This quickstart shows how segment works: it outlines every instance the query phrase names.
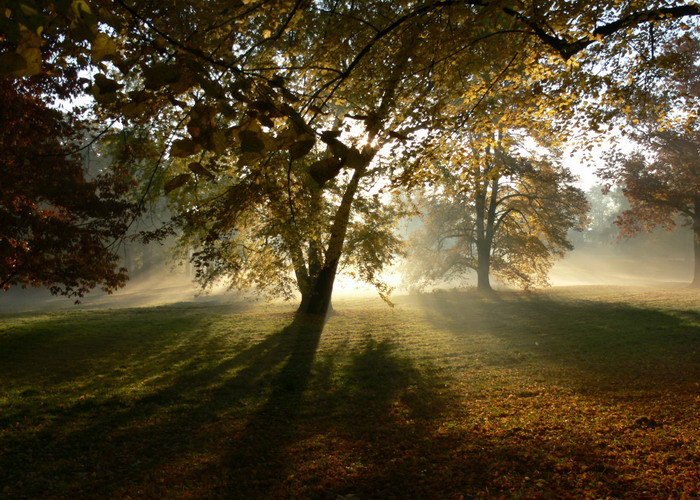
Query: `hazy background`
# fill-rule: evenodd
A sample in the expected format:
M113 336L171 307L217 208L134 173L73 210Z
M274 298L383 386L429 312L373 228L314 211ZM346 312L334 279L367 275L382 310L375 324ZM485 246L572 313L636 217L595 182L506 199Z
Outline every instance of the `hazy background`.
M579 185L586 190L591 205L590 222L586 231L571 231L570 238L575 248L553 266L549 277L552 286L595 285L619 285L677 287L686 285L693 275L692 231L686 227L679 227L674 231L659 229L632 239L619 239L615 219L628 205L619 190L603 196L592 168L586 167L580 156L572 155L565 163L581 178ZM124 267L129 269L130 279L124 288L111 295L95 290L82 299L80 305L74 305L74 299L51 295L47 290L14 288L7 292L0 292L0 312L13 312L64 308L125 307L150 306L183 301L197 301L205 303L239 300L257 301L264 299L219 287L204 293L193 283L193 271L191 265L174 261L172 257L173 241L162 244L154 243L147 246L131 243L120 248ZM376 293L370 286L339 274L333 297L339 298ZM406 293L407 289L399 264L385 275L386 281L396 288L394 294ZM412 220L402 232L406 238L420 223ZM475 283L475 279L464 282L440 284L445 287ZM494 286L499 287L498 281L494 279Z

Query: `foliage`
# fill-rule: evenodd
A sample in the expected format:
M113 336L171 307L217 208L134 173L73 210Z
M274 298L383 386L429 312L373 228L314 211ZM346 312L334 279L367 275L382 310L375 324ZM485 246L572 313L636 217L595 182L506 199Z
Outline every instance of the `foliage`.
M84 138L85 128L72 117L47 106L38 95L39 91L18 93L12 81L2 77L0 81L0 120L3 124L0 133L0 228L0 288L5 289L17 285L47 286L52 292L72 296L81 296L90 289L99 286L108 291L123 285L126 279L125 270L118 267L118 256L110 245L123 233L136 208L125 198L131 179L122 172L103 171L91 179L86 178L81 153L75 150L80 139Z
M616 221L623 235L630 237L642 231L650 231L658 225L670 230L675 228L680 219L686 225L691 225L696 217L696 200L700 191L700 176L697 172L697 166L700 159L700 144L697 136L680 135L671 131L663 132L652 132L637 136L645 150L639 150L629 155L613 155L609 160L609 165L603 172L604 178L621 186L630 206Z
M329 296L336 271L347 250L361 247L346 244L359 185L400 168L391 187L410 186L427 175L419 162L380 162L378 151L386 158L409 158L424 146L423 141L459 143L460 130L467 122L471 131L490 124L479 117L491 95L519 93L539 118L564 119L581 99L605 89L611 95L634 66L619 67L618 61L628 60L645 26L658 25L664 33L672 33L683 19L700 14L698 6L664 2L611 1L537 2L514 5L510 2L453 1L427 2L372 0L361 2L269 2L189 1L134 3L123 0L69 0L48 4L24 0L10 2L2 19L5 35L0 70L41 79L57 68L89 68L99 117L148 128L160 137L156 142L166 147L148 179L168 178L161 184L169 192L207 185L205 199L244 183L236 195L243 206L259 206L270 183L277 189L286 177L290 212L295 212L293 195L317 189L311 184L295 188L293 181L307 182L309 176L294 175L315 160L312 179L327 198L326 183L346 186L334 213L326 212L328 236L320 266L295 264L299 289L311 297ZM361 258L377 254L377 248L344 259L360 266L361 273L375 283L382 260ZM498 120L515 129L531 118L516 101ZM600 79L591 71L574 71L582 54L589 67L615 67ZM306 247L313 242L303 235L314 228L301 228L294 246ZM192 203L175 210L179 222L192 217ZM219 258L195 238L200 258ZM218 209L219 222L224 227L237 216ZM285 273L276 273L281 289L288 290ZM220 261L202 262L203 266L223 271ZM393 241L384 237L391 253Z
M314 176L316 166L325 162L310 154L308 159L290 162L288 170L272 168L263 175L248 174L237 177L235 167L226 165L220 159L216 168L209 162L204 173L196 173L197 182L178 191L171 199L171 207L179 213L175 221L182 232L181 243L185 249L194 248L193 261L199 282L205 287L222 281L230 287L243 288L253 287L270 295L290 298L296 291L304 294L327 260L337 216L349 187L354 182L358 183L353 202L353 212L348 218L343 255L338 267L375 286L383 297L388 297L389 289L379 280L379 275L401 251L401 245L394 233L394 228L405 212L400 203L384 203L377 191L377 175L371 173L362 177L361 182L349 175L341 175L320 185ZM182 162L180 169L194 170L192 163ZM215 176L216 183L207 182L209 176Z

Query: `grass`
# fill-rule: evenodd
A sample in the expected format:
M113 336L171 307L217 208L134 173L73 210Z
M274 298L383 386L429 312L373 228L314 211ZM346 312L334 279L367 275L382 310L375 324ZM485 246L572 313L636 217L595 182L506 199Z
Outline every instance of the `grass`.
M349 300L335 304L338 311L324 326L294 324L289 304L264 306L185 304L147 308L0 315L0 497L334 498L352 494L360 498L460 498L464 497L579 498L691 498L699 495L700 430L700 295L687 290L577 287L533 294L505 292L489 297L474 293L450 291L401 298L393 311L377 300Z

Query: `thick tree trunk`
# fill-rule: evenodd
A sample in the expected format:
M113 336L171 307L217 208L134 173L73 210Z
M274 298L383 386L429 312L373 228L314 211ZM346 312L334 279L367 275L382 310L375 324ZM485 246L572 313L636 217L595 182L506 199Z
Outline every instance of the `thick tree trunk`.
M342 198L334 219L327 248L325 252L323 265L316 276L309 276L305 286L299 287L302 291L302 301L296 313L303 315L316 316L325 316L330 310L333 287L344 245L353 201L358 188L360 179L364 176L367 167L376 151L371 151L370 155L362 153L365 158L365 164L356 168Z
M477 275L477 288L482 291L492 291L490 283L490 269L491 249L495 227L495 214L497 206L498 182L497 178L492 181L486 180L476 192L475 196L476 220ZM489 190L490 186L490 196L488 196Z
M334 265L323 267L315 279L313 279L309 285L308 290L302 293L302 299L299 307L296 313L312 316L325 316L331 309L331 301L333 289L337 268L337 261Z
M700 289L700 214L696 213L694 220L693 228L694 234L694 278L691 284L691 287ZM699 201L696 205L700 205Z
M484 291L491 291L492 289L490 283L490 248L483 242L477 250L478 252L477 281L477 289Z

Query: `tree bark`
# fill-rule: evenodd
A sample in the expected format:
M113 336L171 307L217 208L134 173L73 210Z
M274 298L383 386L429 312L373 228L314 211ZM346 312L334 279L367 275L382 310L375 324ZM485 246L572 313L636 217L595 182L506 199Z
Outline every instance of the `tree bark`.
M302 299L297 312L299 314L314 316L324 316L332 309L331 302L334 283L337 271L337 261L332 265L323 267L306 291L302 295Z
M492 288L490 284L490 246L485 243L487 242L482 242L477 249L478 256L477 277L477 289L484 291L492 291Z
M324 255L324 262L317 275L309 276L306 287L300 287L302 294L302 299L297 313L302 315L317 316L325 316L331 308L332 291L344 245L353 202L361 179L364 175L373 156L376 151L372 151L370 155L363 155L365 161L363 165L357 167L345 192L334 218L333 224L331 228L329 242Z
M492 291L490 280L491 249L494 235L498 193L498 177L491 181L485 180L476 191L475 195L476 221L477 272L477 289L484 291ZM485 173L491 170L488 168Z

